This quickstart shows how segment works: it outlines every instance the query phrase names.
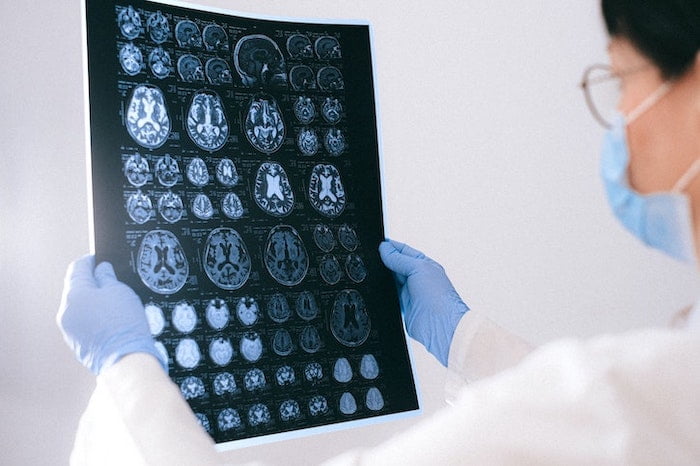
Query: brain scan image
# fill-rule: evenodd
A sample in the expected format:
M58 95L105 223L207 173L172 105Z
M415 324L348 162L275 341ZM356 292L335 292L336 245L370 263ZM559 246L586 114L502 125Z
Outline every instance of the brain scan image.
M278 217L282 217L290 214L294 206L294 196L287 173L281 165L275 162L265 162L260 165L257 171L255 179L254 198L258 206L266 213Z
M254 148L259 151L266 154L272 154L281 148L284 141L285 133L285 126L281 112L275 100L270 96L254 97L250 103L244 122L244 132L247 139Z
M196 23L190 20L180 20L175 27L175 37L177 42L180 47L202 48L202 38L200 30Z
M319 309L315 298L313 293L309 291L303 291L298 295L296 302L296 312L299 317L303 320L308 321L312 320L317 317L319 313Z
M166 187L172 187L177 183L179 174L180 172L178 163L174 158L167 154L166 155L158 159L155 165L155 171L156 177L161 184Z
M196 157L191 160L187 166L186 173L188 179L194 186L201 187L205 186L209 182L210 176L206 164L202 158Z
M322 106L322 115L325 121L331 124L335 124L339 122L342 116L343 106L337 98L326 97L326 98Z
M339 41L335 38L330 36L323 36L316 39L314 45L315 51L318 58L323 60L330 59L338 59L342 57Z
M180 77L183 81L190 83L203 83L205 78L202 64L199 58L190 54L185 54L178 59L177 66L177 70Z
M192 211L194 215L198 218L202 220L208 220L214 215L214 211L212 203L208 196L202 193L197 194L192 202Z
M233 375L227 372L223 372L218 374L214 379L213 384L214 393L218 396L222 396L226 394L233 394L238 391L236 383Z
M326 150L330 155L334 156L338 156L345 150L346 146L346 141L344 136L341 130L336 128L331 128L327 130L324 139L324 146Z
M173 233L163 230L154 230L147 233L142 240L137 257L137 268L139 276L144 284L151 290L159 294L169 295L178 291L185 285L189 272L189 266L186 256L180 243Z
M294 34L287 39L286 46L290 57L294 59L313 58L313 50L311 42L307 36L299 34Z
M312 354L317 352L321 347L321 338L319 334L317 329L313 326L306 326L302 331L300 335L300 344L303 350L308 353Z
M263 351L262 339L257 332L249 331L243 335L240 341L240 353L245 360L249 362L255 362L259 360L262 355Z
M134 187L140 187L144 185L148 182L150 169L147 159L136 153L129 156L129 157L124 164L124 172L127 179Z
M145 305L144 310L149 327L151 335L155 337L159 335L163 332L166 323L164 313L160 307L153 303L149 303Z
M300 408L297 402L293 400L285 400L280 404L279 409L280 419L284 422L286 422L300 418Z
M239 197L234 192L229 192L223 197L221 204L221 210L225 216L231 219L238 219L242 217L244 213L244 209L241 201Z
M143 55L138 47L131 43L127 43L122 46L119 53L119 57L120 63L124 72L131 76L137 75L142 69L144 64Z
M340 174L335 166L327 164L318 164L313 169L310 177L308 190L310 205L322 215L332 218L339 216L344 210L346 203L345 191L341 179Z
M218 430L223 432L235 429L240 429L243 425L239 413L235 409L229 408L221 410L217 417Z
M203 257L203 266L208 277L217 287L227 290L235 290L243 286L249 277L251 270L251 261L250 256L241 236L234 229L222 227L214 230L210 233L206 241Z
M118 15L117 20L120 30L124 37L130 39L134 39L139 36L142 28L142 23L140 15L132 6L129 6L121 10Z
M269 299L267 306L267 313L271 320L278 323L285 323L291 316L292 312L286 299L281 293L276 293Z
M309 401L308 405L311 416L317 416L322 415L328 413L328 404L326 398L320 395L312 397Z
M217 163L216 170L216 177L219 183L225 187L233 187L239 182L240 178L234 162L228 158L224 158Z
M323 370L321 365L317 362L313 362L306 365L304 370L304 374L307 381L314 383L322 380L323 376Z
M372 380L378 377L379 373L379 367L375 357L371 354L364 354L361 360L360 367L360 373L362 377L368 380Z
M158 210L162 218L169 223L175 223L181 219L184 213L184 206L182 200L179 195L178 195L169 191L162 195L158 200Z
M364 281L367 275L367 269L363 261L359 255L352 253L347 256L345 263L345 270L348 276L353 282L358 283Z
M333 250L336 244L336 240L335 239L332 231L327 225L323 224L319 224L315 226L313 234L314 241L317 246L321 251L325 252L329 252Z
M290 385L294 383L296 379L294 369L291 367L286 365L279 368L276 372L276 381L279 386L283 386Z
M228 306L224 300L220 298L213 298L208 303L205 312L205 317L210 328L216 330L220 330L226 327L228 324L230 316L230 312Z
M227 34L221 26L214 24L210 24L205 27L203 31L203 40L206 50L211 51L228 51L229 49Z
M212 429L209 421L206 415L205 415L201 413L195 413L195 415L198 421L202 427L203 428L209 433L211 433Z
M285 61L279 48L273 40L264 35L255 34L243 37L236 44L233 55L235 68L241 78L243 85L249 87L270 85L275 86L286 86L286 76Z
M259 369L255 368L250 370L245 374L244 379L244 386L247 391L251 391L259 390L265 387L266 383L266 379L264 373Z
M187 116L187 121L186 126L188 134L194 143L203 150L211 152L221 149L226 142L229 134L229 127L225 113L223 104L219 96L215 93L211 91L199 91L193 95L192 101Z
M347 358L342 357L337 359L334 365L333 372L333 376L335 380L341 383L346 383L352 380L353 374L351 366Z
M384 406L384 400L382 395L378 388L372 387L367 391L365 399L365 403L368 409L372 411L377 411L381 410Z
M343 224L338 231L338 235L340 243L345 249L351 252L355 251L359 245L359 241L355 230L347 224Z
M167 364L168 362L169 364L169 358L168 353L165 347L162 342L158 341L155 341L155 348L159 355L161 360Z
M161 90L154 86L148 85L138 85L133 91L127 108L126 119L126 127L129 134L139 145L151 149L156 149L165 143L170 133L171 124L166 105L164 96Z
M316 82L314 72L309 66L303 65L296 65L290 69L289 75L292 88L297 91L312 90L316 89Z
M160 44L166 41L170 33L170 26L166 17L159 11L150 15L147 21L147 29L150 37L153 42Z
M229 339L221 337L219 337L212 340L209 347L209 354L212 361L219 366L225 366L229 364L233 358L234 352L232 345Z
M321 89L325 91L344 90L344 83L342 74L338 69L332 66L328 66L320 69L317 75L318 84Z
M198 344L192 338L186 338L181 340L176 347L175 352L175 360L183 369L193 369L198 365L201 359L201 355Z
M197 322L197 316L194 307L186 301L183 301L176 304L172 313L172 322L174 327L180 332L185 334L189 334L195 329Z
M354 414L357 410L357 406L356 401L353 395L349 392L344 392L341 397L339 401L339 409L343 414L348 415Z
M150 198L139 190L135 193L131 194L127 200L126 207L128 214L133 221L138 224L144 224L151 218L153 211L153 206Z
M209 82L214 85L231 84L232 82L232 77L230 68L228 64L225 60L218 58L212 58L207 61L205 67L205 74Z
M295 116L299 122L306 125L311 123L314 119L316 115L316 109L314 104L310 97L303 96L299 96L295 102L293 106L293 111Z
M241 297L236 304L236 314L241 324L248 327L254 325L258 320L260 316L260 312L259 307L255 299L250 297Z
M330 317L330 326L331 332L336 339L342 344L349 347L356 347L362 345L368 337L370 332L370 319L365 307L365 303L359 292L355 290L343 290L337 294Z
M248 422L251 427L256 427L262 425L267 424L271 422L271 416L268 407L262 403L258 403L251 406L248 411Z
M319 142L318 137L315 130L311 128L302 128L299 133L297 137L297 143L298 147L302 154L307 156L311 156L315 155L318 151L319 147Z
M319 272L322 278L326 283L330 285L334 285L338 283L342 277L342 273L340 265L334 255L330 254L325 254L321 259L319 265Z
M167 77L171 73L172 67L172 62L169 53L161 47L156 47L149 53L148 62L150 70L156 78L163 79Z
M188 400L204 396L206 392L204 384L202 380L198 377L192 376L187 376L180 384L180 389L183 396L186 400Z
M286 286L293 286L302 282L306 275L309 265L309 258L305 247L301 238L297 232L293 227L286 225L278 225L270 231L264 253L264 264L270 275L279 283Z
M286 356L290 354L293 350L293 344L291 336L286 329L278 329L275 333L272 344L273 350L277 355L282 356Z

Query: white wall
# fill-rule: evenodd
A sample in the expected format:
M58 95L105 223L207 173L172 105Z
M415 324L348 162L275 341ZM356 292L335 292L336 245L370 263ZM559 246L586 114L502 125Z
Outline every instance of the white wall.
M393 237L413 244L443 263L468 304L483 309L504 326L539 344L561 336L582 336L664 323L673 311L693 301L698 287L694 273L644 248L624 233L608 212L596 172L601 132L586 110L578 84L584 66L604 59L605 41L596 0L483 1L329 0L199 0L202 4L274 15L364 18L374 23L385 162L389 231ZM76 424L94 385L93 377L74 361L54 324L66 264L88 250L83 136L80 7L78 1L2 2L4 15L0 16L2 70L0 132L0 210L2 322L0 326L0 448L3 464L66 464ZM330 456L345 446L372 445L417 421L404 421L241 451L236 458L305 465ZM441 405L442 368L418 346L414 345L427 416Z

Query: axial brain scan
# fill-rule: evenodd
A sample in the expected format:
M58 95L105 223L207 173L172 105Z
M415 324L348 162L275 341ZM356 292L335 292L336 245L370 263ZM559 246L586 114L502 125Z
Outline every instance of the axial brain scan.
M271 276L279 283L286 286L293 286L299 284L305 278L309 265L309 258L305 247L301 238L297 232L293 227L286 225L280 225L273 228L269 233L264 254L264 262L267 269Z
M292 312L286 299L281 293L274 293L269 300L267 306L267 313L271 320L278 323L285 323L291 316Z
M165 327L165 317L163 312L160 307L153 303L147 303L144 308L151 335L155 337L161 334Z
M203 159L196 157L190 161L187 167L186 172L188 180L195 186L199 187L203 187L208 183L210 178L208 170L206 164Z
M221 204L221 210L225 216L231 219L238 219L242 217L244 213L244 209L241 201L237 194L230 192L223 197Z
M275 162L265 162L258 168L255 180L254 198L257 204L262 210L271 215L278 217L282 217L288 215L292 210L294 206L294 196L287 173L281 165Z
M312 354L318 352L321 347L322 342L318 330L313 326L306 326L302 331L300 335L300 344L303 350L308 353Z
M142 282L151 290L160 294L171 294L177 292L185 285L189 272L189 264L180 243L173 233L163 230L154 230L147 233L142 240L137 258L137 269Z
M220 184L226 187L233 187L238 183L240 178L234 162L228 158L224 158L217 163L216 170L216 178Z
M181 47L185 47L202 48L202 38L200 30L196 23L190 20L183 20L178 22L175 28L175 35L177 43Z
M198 218L202 220L207 220L211 218L214 214L214 210L211 201L207 195L202 193L198 193L192 202L192 211L194 215Z
M126 208L131 219L138 224L144 224L151 218L153 210L151 199L139 190L135 193L131 194L127 201Z
M147 21L147 27L150 37L154 42L159 44L164 42L167 40L170 33L170 26L166 17L159 11L150 15Z
M266 154L271 154L280 149L284 141L285 133L285 126L281 112L275 100L269 96L265 96L252 99L248 108L244 124L244 128L246 137L252 146L257 150Z
M184 206L180 196L170 191L168 191L158 199L158 210L162 218L169 223L176 223L181 219L184 213Z
M342 277L342 273L340 264L333 254L326 254L321 259L319 265L319 272L323 280L330 285L334 285L338 283Z
M290 385L294 383L296 379L294 369L291 367L286 365L279 368L276 372L276 380L278 385L281 386Z
M274 86L286 86L286 78L285 61L277 44L270 38L264 35L255 34L243 37L236 44L233 55L235 68L240 76L243 84L248 87L269 85Z
M207 322L212 329L219 330L223 329L229 323L230 312L228 306L224 300L220 298L213 298L208 303L205 311L205 315Z
M173 326L180 332L186 334L190 333L195 329L197 322L197 316L194 307L186 301L183 301L176 304L172 313L172 318Z
M178 182L178 176L180 172L178 163L174 158L167 154L157 160L155 167L155 171L156 177L161 184L166 187L172 187Z
M236 307L236 313L239 321L245 326L252 326L257 322L260 316L260 312L259 307L255 299L250 297L243 297L238 300Z
M342 105L337 98L326 97L326 98L322 106L322 113L323 117L327 122L331 124L335 124L339 122L341 118L343 109Z
M290 355L293 349L293 345L291 336L287 330L282 328L277 330L274 335L272 344L273 350L277 355L282 356Z
M196 341L190 338L181 339L176 347L175 352L175 360L183 369L193 369L198 365L201 359L201 354Z
M165 144L171 129L171 124L165 102L165 98L161 90L154 86L148 85L138 85L133 91L127 108L126 119L126 125L129 135L141 146L151 149L155 149Z
M148 182L150 169L147 159L136 153L129 156L124 165L124 172L127 179L134 187L140 187Z
M319 147L319 142L318 137L315 130L311 128L302 128L299 133L297 137L297 144L302 154L307 156L311 156L315 155L318 151Z
M318 224L314 229L313 235L314 241L319 249L324 252L330 252L335 247L336 243L332 230L328 226L324 224Z
M324 146L326 150L330 155L334 156L338 156L345 150L346 146L346 142L345 137L341 130L337 128L331 128L326 131L324 139Z
M117 20L120 30L124 36L129 39L134 39L139 36L142 28L142 22L139 14L131 5L126 8L122 9L118 15Z
M342 290L336 297L333 307L330 319L330 324L331 332L338 341L342 344L349 347L357 347L364 343L368 337L370 332L370 321L369 316L366 310L364 301L360 293L355 290Z
M351 366L347 358L342 357L336 360L333 371L333 376L335 380L341 383L346 383L351 380L353 375Z
M296 303L296 312L299 317L303 320L308 321L312 320L319 315L319 309L315 298L313 293L309 291L304 291L299 294Z
M299 96L295 102L293 106L293 111L295 116L299 122L303 124L307 124L311 123L314 119L316 115L316 108L311 98L304 96Z
M245 333L240 340L240 354L247 362L255 362L259 360L262 355L263 351L262 339L258 333L250 331Z
M308 190L309 194L309 200L313 208L323 215L332 218L339 216L344 210L346 203L345 191L340 176L340 174L335 166L327 164L318 164L313 169L310 177Z
M227 140L229 133L229 127L225 113L223 104L219 96L215 93L211 91L200 91L194 94L188 113L186 126L188 134L194 143L203 150L211 152L218 150L223 147Z
M237 231L230 228L221 227L214 230L209 234L205 245L203 257L203 267L210 280L217 286L226 290L235 290L243 286L249 277L251 270L251 260L243 240Z
M120 63L124 72L131 76L133 76L139 73L143 67L143 56L139 48L130 42L122 46L119 55Z
M211 341L209 348L209 354L212 360L216 365L221 366L228 365L233 357L234 353L232 345L229 339L221 337L219 337Z
M349 392L344 392L339 401L339 408L342 413L346 415L354 414L357 410L357 406L356 401L353 395Z
M338 235L340 243L345 249L351 252L356 250L359 245L359 241L355 230L347 224L343 224L338 231Z
M148 62L150 70L156 78L162 79L166 78L170 74L172 67L172 62L169 53L161 47L155 47L149 54Z

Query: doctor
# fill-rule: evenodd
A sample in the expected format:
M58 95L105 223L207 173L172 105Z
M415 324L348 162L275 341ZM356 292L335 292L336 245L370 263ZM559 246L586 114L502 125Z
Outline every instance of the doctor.
M535 350L491 322L477 310L469 310L453 288L441 266L414 249L394 241L380 244L381 258L396 275L408 332L448 368L452 406L372 450L345 452L330 464L700 464L700 311L691 311L680 328L656 328L587 340L562 339ZM601 174L613 212L626 228L639 239L677 259L697 265L700 222L700 4L697 0L602 0L603 13L609 34L610 69L595 67L586 72L582 85L593 115L608 127L603 146ZM221 464L232 458L219 456L165 371L148 330L141 302L131 289L117 280L111 266L87 256L70 265L57 320L67 342L81 362L98 375L97 389L81 422L72 459L74 464ZM596 98L596 88L610 83L619 90L618 114L612 118Z

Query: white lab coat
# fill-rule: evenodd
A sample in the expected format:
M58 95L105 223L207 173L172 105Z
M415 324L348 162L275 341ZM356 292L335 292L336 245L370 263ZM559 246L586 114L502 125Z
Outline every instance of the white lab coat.
M648 329L620 335L605 335L589 340L565 339L532 350L526 343L494 324L474 309L461 320L450 351L447 389L450 406L373 449L342 452L327 465L466 465L511 464L515 465L700 464L700 323L679 329ZM72 458L73 465L214 465L235 463L235 452L216 453L211 440L200 427L176 386L171 382L151 355L135 354L126 357L99 376L96 390L80 423Z

